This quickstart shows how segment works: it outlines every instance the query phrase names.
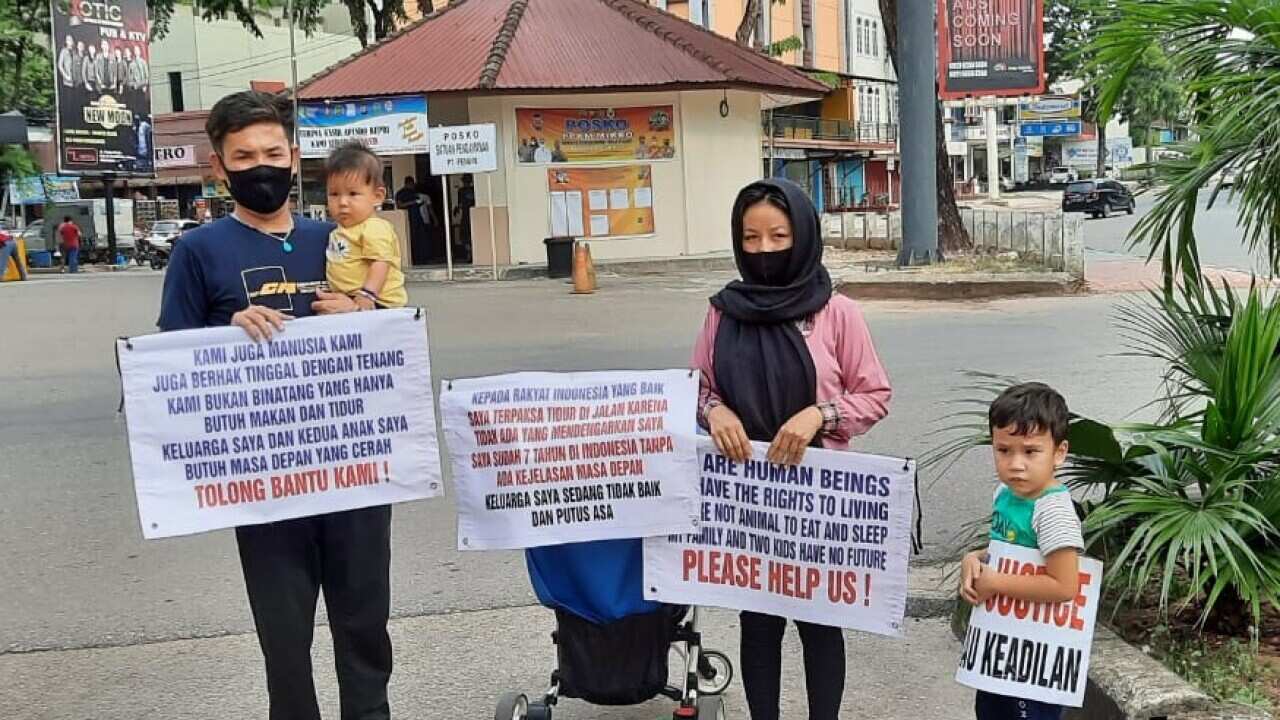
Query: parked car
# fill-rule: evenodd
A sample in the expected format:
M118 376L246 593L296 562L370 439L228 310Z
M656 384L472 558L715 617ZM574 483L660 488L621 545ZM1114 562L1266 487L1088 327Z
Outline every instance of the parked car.
M1078 173L1075 169L1063 166L1051 168L1048 174L1048 182L1051 184L1065 184L1075 182L1079 179Z
M140 242L136 259L139 264L147 263L154 269L161 269L166 266L174 245L179 239L182 233L200 226L197 221L186 219L178 220L160 220L153 225L150 231Z
M1129 189L1119 182L1108 179L1071 182L1064 191L1062 206L1063 212L1081 212L1088 213L1095 217L1109 217L1113 210L1121 210L1133 215L1135 208L1135 200Z
M199 226L198 222L188 219L181 219L177 220L160 220L155 222L144 239L150 244L157 247L162 246L169 247L182 233Z

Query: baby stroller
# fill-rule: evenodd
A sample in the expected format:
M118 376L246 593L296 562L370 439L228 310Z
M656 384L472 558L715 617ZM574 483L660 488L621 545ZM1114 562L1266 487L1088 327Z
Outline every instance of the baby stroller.
M557 628L551 635L559 658L545 693L533 699L516 691L501 696L494 720L550 720L559 697L577 698L598 706L636 705L662 695L678 703L672 719L722 720L724 713L722 693L732 681L733 667L725 653L702 649L697 608L648 602L643 597L642 541L637 539L589 542L529 549L526 556L531 582L540 602L555 611ZM673 650L685 664L680 687L668 686L668 660Z

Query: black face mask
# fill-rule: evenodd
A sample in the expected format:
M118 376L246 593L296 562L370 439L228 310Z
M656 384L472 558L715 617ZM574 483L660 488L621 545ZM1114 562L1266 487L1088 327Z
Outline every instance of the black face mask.
M292 185L292 169L288 167L281 167L266 165L260 165L243 170L234 171L227 170L230 194L238 205L242 205L252 211L261 214L268 214L279 210L287 201Z
M750 283L778 287L786 284L786 276L794 248L789 248L780 251L749 253L743 252L741 258L744 280Z

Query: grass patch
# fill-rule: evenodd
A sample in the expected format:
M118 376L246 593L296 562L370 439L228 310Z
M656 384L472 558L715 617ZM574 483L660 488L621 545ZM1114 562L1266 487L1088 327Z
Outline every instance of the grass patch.
M1270 710L1276 707L1271 697L1278 677L1275 666L1256 651L1254 647L1235 638L1220 640L1206 635L1187 637L1175 636L1166 625L1154 627L1143 649L1183 678L1219 701L1237 703Z

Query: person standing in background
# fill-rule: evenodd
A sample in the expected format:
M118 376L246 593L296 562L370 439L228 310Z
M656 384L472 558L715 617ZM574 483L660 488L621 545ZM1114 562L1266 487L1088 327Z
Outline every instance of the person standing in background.
M56 229L60 243L59 244L63 259L63 272L77 273L79 268L79 260L81 232L70 216L64 216L64 220Z

